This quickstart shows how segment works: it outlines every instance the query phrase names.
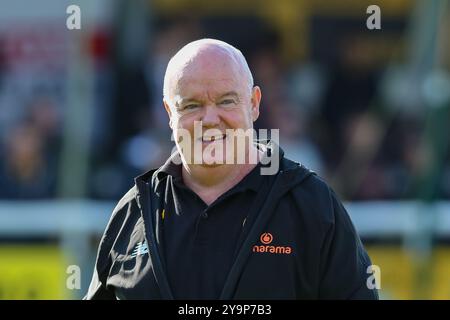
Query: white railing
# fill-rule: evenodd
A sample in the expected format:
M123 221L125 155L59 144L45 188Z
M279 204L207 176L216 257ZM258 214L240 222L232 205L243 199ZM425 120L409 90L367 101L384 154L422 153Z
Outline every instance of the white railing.
M45 238L56 239L68 263L78 265L82 271L81 276L81 289L74 293L75 298L81 298L86 291L93 269L97 247L92 240L101 236L116 203L107 201L77 200L51 200L47 201L0 201L0 240L5 239L11 241L24 239ZM373 201L369 202L356 202L344 203L362 239L375 237L381 239L388 237L394 237L402 239L402 244L413 250L428 252L431 248L431 239L435 236L450 236L450 201L444 201L427 204L416 201Z

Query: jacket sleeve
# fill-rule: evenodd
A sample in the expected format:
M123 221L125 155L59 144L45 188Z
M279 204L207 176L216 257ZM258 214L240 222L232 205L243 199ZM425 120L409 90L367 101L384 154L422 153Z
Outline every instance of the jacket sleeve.
M132 188L119 202L113 211L110 219L100 242L99 246L94 270L91 282L87 292L83 299L88 300L116 299L115 293L106 286L107 280L112 263L111 250L114 242L125 220L130 207L130 199L132 199L134 195L134 189Z
M115 300L116 298L114 293L105 286L105 282L101 280L101 276L98 272L97 267L96 267L87 293L84 297L83 300Z
M320 265L321 277L319 292L319 299L378 299L378 293L376 289L370 289L367 283L371 273L367 273L367 269L371 264L370 258L365 250L349 216L342 204L338 199L334 192L330 190L330 194L334 221L330 225L324 239L321 252L321 261Z
M107 274L111 264L109 253L111 247L109 244L108 231L108 227L104 234L100 243L96 261L94 270L91 282L87 292L83 299L84 300L115 300L116 298L114 292L107 288L106 283L107 278L108 274Z

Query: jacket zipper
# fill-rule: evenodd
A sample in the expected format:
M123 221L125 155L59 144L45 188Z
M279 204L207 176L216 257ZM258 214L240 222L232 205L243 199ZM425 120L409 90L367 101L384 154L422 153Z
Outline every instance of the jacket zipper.
M277 190L281 175L277 174L268 190L266 199L263 204L261 210L256 219L239 251L234 263L233 264L227 278L223 289L219 299L224 300L228 300L233 299L238 281L241 275L246 262L250 255L251 249L258 239L260 234L267 224L269 219L272 215L276 205L281 196L277 192L277 196L275 199L274 190Z

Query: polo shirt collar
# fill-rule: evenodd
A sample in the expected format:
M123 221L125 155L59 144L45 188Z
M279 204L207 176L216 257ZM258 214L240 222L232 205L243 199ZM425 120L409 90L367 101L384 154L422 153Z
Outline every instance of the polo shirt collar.
M252 190L256 192L259 190L263 177L261 174L261 168L262 164L258 163L249 173L230 190L237 191L243 191L248 189ZM177 150L160 168L158 174L161 173L165 176L171 176L174 182L180 184L184 186L182 179L182 164L174 163L173 159L176 157L180 157Z

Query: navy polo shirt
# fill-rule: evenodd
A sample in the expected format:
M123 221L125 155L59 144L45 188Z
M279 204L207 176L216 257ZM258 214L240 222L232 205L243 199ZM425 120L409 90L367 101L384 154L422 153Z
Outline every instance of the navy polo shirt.
M161 214L161 222L162 234L160 247L167 277L175 299L218 299L224 286L228 274L240 246L244 240L258 209L250 210L255 206L260 205L257 195L262 183L268 183L266 177L260 174L261 163L251 170L238 184L223 194L208 206L200 197L183 183L181 165L177 165L169 160L160 170L168 175L163 183L164 193L163 210ZM253 212L253 216L249 216L249 212Z

